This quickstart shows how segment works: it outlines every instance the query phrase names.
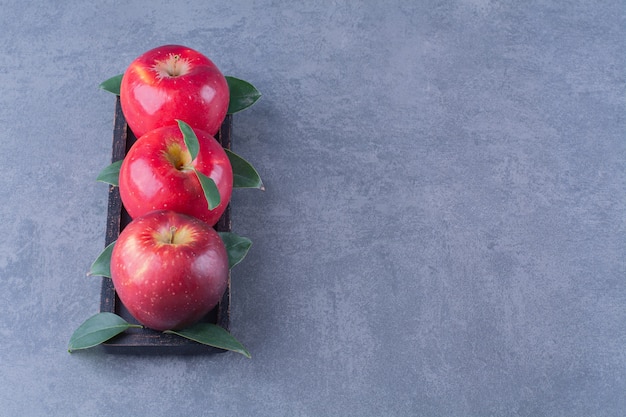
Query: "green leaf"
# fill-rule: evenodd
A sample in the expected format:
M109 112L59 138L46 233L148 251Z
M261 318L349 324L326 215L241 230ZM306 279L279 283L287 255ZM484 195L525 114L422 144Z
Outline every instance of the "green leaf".
M230 232L218 232L226 247L228 253L229 265L229 269L231 269L245 258L253 242L249 239Z
M113 313L105 312L101 312L91 317L78 327L70 338L68 349L70 353L76 350L91 348L104 342L132 327L137 328L141 328L142 326L129 323L119 316Z
M251 84L243 80L229 76L225 76L229 87L230 95L228 114L233 114L243 110L251 106L261 97L261 93Z
M111 258L115 242L113 242L106 247L100 254L92 264L88 275L93 276L101 276L110 278L111 276L110 268Z
M116 95L120 95L120 89L121 83L123 76L123 74L119 74L106 80L99 85L100 88Z
M195 160L199 152L199 142L195 133L191 127L188 124L181 120L176 120L181 131L183 135L184 142L187 148L190 153L192 161Z
M244 159L228 149L224 148L230 161L233 171L233 188L255 188L264 191L265 188L258 173L252 165Z
M111 164L102 170L99 174L96 180L102 182L107 183L114 186L119 186L119 176L120 170L123 160L119 160Z
M194 168L194 172L195 172L199 180L204 193L205 197L207 201L209 210L212 210L219 205L221 201L221 197L218 189L213 179L204 175L200 172Z
M207 345L239 353L251 359L250 353L244 348L242 344L238 341L227 331L221 327L210 323L198 323L186 329L176 331L170 330L163 331L164 333L175 334L188 339Z

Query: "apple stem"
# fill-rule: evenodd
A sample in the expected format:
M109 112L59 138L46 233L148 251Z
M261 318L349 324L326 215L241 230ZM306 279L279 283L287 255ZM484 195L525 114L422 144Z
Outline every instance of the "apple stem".
M180 59L180 55L176 54L171 57L171 62L170 66L169 75L174 77L179 75L179 68L177 68L177 63L178 63Z
M170 229L170 238L169 243L172 244L174 243L174 238L176 231L177 230L175 226L171 226Z

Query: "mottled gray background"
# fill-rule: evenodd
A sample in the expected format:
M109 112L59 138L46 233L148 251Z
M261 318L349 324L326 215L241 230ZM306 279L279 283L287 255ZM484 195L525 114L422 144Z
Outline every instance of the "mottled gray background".
M626 7L623 1L381 1L341 2L237 1L31 2L0 0L0 184L2 229L0 243L0 416L208 415L213 416L613 416L626 414L626 268L625 259ZM94 179L110 158L114 98L98 89L99 82L124 70L133 58L148 49L166 43L182 43L208 54L225 73L251 81L265 94L258 104L235 118L234 149L258 167L268 191L239 190L233 198L234 230L255 242L248 258L233 271L232 333L252 352L253 360L236 354L194 357L118 357L95 350L67 354L67 343L73 330L99 307L100 280L84 275L104 244L107 187Z

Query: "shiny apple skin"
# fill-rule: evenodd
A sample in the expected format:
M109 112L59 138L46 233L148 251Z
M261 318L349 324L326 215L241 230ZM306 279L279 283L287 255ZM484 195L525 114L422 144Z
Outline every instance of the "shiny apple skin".
M176 119L183 120L192 127L201 129L215 135L218 131L227 113L229 102L229 89L226 79L218 68L208 57L197 51L181 45L164 45L145 52L131 63L124 73L120 88L120 99L122 110L128 124L135 136L139 137L156 128L176 124ZM168 77L161 77L155 67L159 62L163 62L173 55L177 55L189 63L189 71L183 75Z
M132 221L124 228L114 246L111 261L111 275L115 289L120 299L132 316L145 326L159 331L183 329L197 322L216 306L221 299L228 285L228 255L222 240L216 231L205 223L191 217L171 211L155 211ZM173 229L183 235L182 242L174 243L164 242L163 238Z
M190 169L179 170L166 155L168 147L178 146L186 151L183 136L178 126L166 126L149 132L137 140L128 152L120 168L119 181L119 189L122 202L131 218L136 218L154 210L172 210L198 218L212 226L216 224L226 209L232 195L233 185L233 172L228 156L221 145L211 135L198 129L194 129L200 145L200 149L197 157L190 165L214 181L220 194L220 204L212 210L209 210L201 185L194 171Z

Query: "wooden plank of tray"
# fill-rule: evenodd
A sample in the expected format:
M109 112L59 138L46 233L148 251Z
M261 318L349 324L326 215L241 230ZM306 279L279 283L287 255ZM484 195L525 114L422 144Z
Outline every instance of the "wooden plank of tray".
M104 350L110 353L133 354L200 354L224 352L224 350L205 345L174 335L160 332L145 328L132 328L103 344ZM118 187L110 186L109 191L105 246L117 240L120 233L131 220L122 204ZM115 112L112 157L112 162L122 160L136 139L127 124L121 109L119 97L117 97ZM130 323L138 323L120 301L110 278L104 277L102 279L100 311L118 314ZM201 320L216 324L229 331L230 323L230 299L231 283L229 274L227 288L219 304ZM224 121L216 137L223 147L230 149L231 145L232 115L228 115ZM231 232L230 204L214 228L220 232Z

